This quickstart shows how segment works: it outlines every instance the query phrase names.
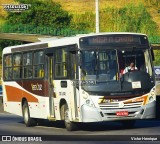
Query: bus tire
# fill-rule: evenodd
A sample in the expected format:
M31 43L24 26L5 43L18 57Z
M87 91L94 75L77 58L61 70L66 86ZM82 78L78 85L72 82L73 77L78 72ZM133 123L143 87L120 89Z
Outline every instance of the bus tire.
M123 127L126 128L133 128L135 126L135 122L137 121L134 120L125 120L121 122Z
M78 128L76 123L70 121L69 118L69 109L66 103L64 106L64 120L65 126L68 131L73 131L77 129Z
M61 120L64 120L64 115L65 111L64 113L65 104L63 104L60 108Z
M27 128L28 127L35 126L37 124L36 119L31 118L30 115L28 104L27 102L24 102L22 109L23 113L24 122Z

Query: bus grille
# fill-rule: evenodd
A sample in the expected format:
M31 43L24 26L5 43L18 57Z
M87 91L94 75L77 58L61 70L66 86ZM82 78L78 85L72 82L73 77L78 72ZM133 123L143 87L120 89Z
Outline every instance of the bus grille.
M103 110L114 109L118 109L123 108L121 109L135 108L141 107L143 102L141 102L143 101L139 102L125 103L121 102L121 104L117 102L109 103L99 104L100 109Z

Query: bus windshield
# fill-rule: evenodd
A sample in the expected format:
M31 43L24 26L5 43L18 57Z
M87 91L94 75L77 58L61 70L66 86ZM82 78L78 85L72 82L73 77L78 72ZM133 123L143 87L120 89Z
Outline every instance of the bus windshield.
M82 54L82 68L86 74L86 79L96 79L98 81L103 81L116 80L116 74L118 71L118 67L116 54L116 50L97 50L95 51L83 51Z
M82 61L81 71L82 73L82 80L89 81L91 83L87 83L82 86L82 88L89 92L110 93L111 96L111 94L119 92L119 94L129 93L127 94L143 93L148 92L149 89L153 87L154 83L154 80L152 67L151 62L150 53L149 49L145 48L146 49L130 49L132 48L126 49L102 49L98 48L100 49L95 49L85 50L81 51ZM126 71L126 68L130 66L130 63L134 63L135 69L131 71Z

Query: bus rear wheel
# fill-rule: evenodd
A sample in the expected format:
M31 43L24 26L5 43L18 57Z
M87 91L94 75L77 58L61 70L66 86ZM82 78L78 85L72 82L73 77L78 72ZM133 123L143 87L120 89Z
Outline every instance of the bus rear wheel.
M69 109L66 103L64 106L64 120L65 126L68 131L73 131L77 129L78 129L77 124L73 122L70 121L69 116Z
M27 102L24 102L22 109L23 114L24 122L27 127L34 126L37 124L36 119L31 118L30 115L28 104Z

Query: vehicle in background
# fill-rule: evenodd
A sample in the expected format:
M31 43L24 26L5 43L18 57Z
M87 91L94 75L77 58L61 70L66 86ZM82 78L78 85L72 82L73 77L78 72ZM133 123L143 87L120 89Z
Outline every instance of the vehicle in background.
M156 84L160 83L160 66L154 66L155 76L155 80Z
M0 84L0 101L4 102L3 101L3 96L2 98L3 94L2 86Z
M2 87L1 85L0 88L0 96L3 96Z

